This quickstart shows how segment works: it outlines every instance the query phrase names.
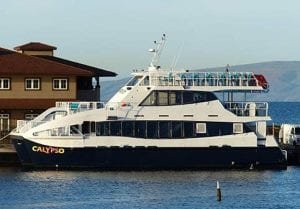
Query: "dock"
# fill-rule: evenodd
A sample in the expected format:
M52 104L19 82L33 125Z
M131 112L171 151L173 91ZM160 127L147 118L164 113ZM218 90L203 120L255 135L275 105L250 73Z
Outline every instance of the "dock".
M12 144L0 144L0 166L2 167L15 166L19 166L21 165L19 159L15 150Z

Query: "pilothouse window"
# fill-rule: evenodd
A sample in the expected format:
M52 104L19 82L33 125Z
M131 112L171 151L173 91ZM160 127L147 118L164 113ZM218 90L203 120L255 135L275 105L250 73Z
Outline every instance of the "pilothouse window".
M145 76L145 77L141 83L139 84L142 86L149 86L150 82L149 80L149 76Z
M142 76L136 76L132 78L127 84L127 86L135 86L142 78Z

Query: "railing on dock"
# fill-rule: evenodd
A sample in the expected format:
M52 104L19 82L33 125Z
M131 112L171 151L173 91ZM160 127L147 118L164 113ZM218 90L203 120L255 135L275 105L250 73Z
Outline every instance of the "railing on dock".
M266 102L223 102L224 107L230 111L238 116L242 116L259 117L263 117L268 116L268 103Z
M255 74L251 72L185 72L183 73L170 73L166 75L152 76L151 79L152 85L163 86L251 86L255 87L256 86L260 86Z

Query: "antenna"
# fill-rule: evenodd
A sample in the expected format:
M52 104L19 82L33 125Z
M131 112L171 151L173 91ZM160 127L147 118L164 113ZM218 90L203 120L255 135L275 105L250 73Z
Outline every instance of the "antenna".
M155 47L156 48L149 49L149 52L153 53L153 55L150 65L151 67L155 67L158 66L159 61L161 54L162 51L165 45L166 37L165 33L164 35L163 33L161 40L157 41L154 41Z
M172 72L173 70L177 64L180 56L181 56L184 46L185 42L183 41L179 49L178 50L177 54L176 55L175 57L174 55L173 61L171 67Z
M228 63L226 67L226 72L229 72L230 65Z

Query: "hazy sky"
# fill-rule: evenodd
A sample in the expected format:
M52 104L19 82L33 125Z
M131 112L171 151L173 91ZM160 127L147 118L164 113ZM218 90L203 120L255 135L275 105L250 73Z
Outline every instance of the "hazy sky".
M175 0L118 0L84 0L0 0L0 46L10 48L31 41L38 41L48 43L58 47L56 55L65 58L100 67L117 72L122 77L128 76L132 69L146 68L150 61L150 54L146 51L153 46L153 41L160 38L163 32L167 34L167 45L161 59L161 65L168 68L171 64L174 56L181 50L181 55L178 61L177 68L197 69L208 67L242 64L257 62L279 60L300 60L300 1L284 0Z

